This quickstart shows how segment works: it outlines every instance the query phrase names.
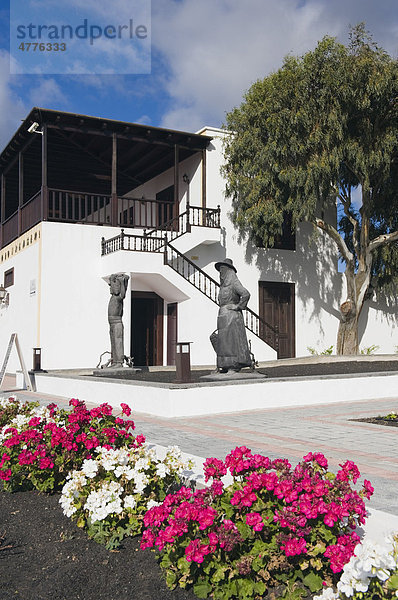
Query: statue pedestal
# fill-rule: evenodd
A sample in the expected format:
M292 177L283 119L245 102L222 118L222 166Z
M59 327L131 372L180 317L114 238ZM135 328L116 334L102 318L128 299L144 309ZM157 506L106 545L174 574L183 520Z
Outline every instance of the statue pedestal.
M259 380L264 379L268 376L262 374L255 371L248 371L238 372L230 371L226 373L218 372L207 375L200 377L200 380L204 381L221 382L227 381L250 380Z
M137 373L141 372L141 369L132 367L107 367L109 368L95 369L93 370L92 375L98 377L118 377L123 378L127 374Z

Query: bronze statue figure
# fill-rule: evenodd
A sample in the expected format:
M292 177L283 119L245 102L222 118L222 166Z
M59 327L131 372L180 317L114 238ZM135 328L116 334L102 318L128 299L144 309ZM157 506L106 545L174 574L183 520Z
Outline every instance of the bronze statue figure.
M127 274L119 273L110 275L109 285L111 296L108 306L108 317L111 345L111 368L122 368L124 361L124 329L122 320L123 312L123 303L126 293L129 277Z
M223 374L229 371L239 372L241 368L252 366L252 358L249 349L242 312L246 307L251 294L242 285L236 275L236 270L231 259L227 258L223 261L215 263L215 268L220 272L219 310L217 322L218 335L210 337L217 354L217 370Z

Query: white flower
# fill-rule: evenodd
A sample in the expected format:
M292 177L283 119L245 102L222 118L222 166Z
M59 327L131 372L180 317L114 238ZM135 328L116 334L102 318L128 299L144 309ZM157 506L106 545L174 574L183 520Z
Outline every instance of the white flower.
M26 426L32 417L33 416L29 415L17 414L12 420L10 424L12 426L16 427L17 429L21 429L25 424Z
M157 464L156 468L156 472L158 476L162 478L166 477L168 470L166 467L167 466L163 463L161 462Z
M143 473L139 472L135 472L133 477L135 485L135 491L139 493L142 493L147 485L148 485L149 481L148 477Z
M322 594L313 597L313 600L337 600L338 596L338 593L334 592L332 588L325 588L322 593Z
M83 508L88 511L89 517L92 522L104 520L110 514L118 514L122 512L123 508L122 508L120 495L123 491L123 488L117 482L109 481L111 482L105 481L97 490L90 492Z
M98 472L98 464L96 460L90 459L85 459L83 462L81 470L88 478L94 478Z
M16 396L10 396L8 397L1 397L0 400L0 407L3 408L8 408L11 402L9 401L14 400L16 400Z
M59 501L63 509L64 514L69 517L73 515L77 510L74 505L74 501L80 496L80 490L86 485L87 481L86 477L79 471L74 471L67 476L67 480L63 487L60 500Z
M155 501L155 500L152 499L148 501L147 506L147 510L156 506L159 506L161 503Z
M136 501L133 495L126 495L124 499L124 504L125 508L130 508L134 509L136 505Z
M169 446L167 449L166 455L167 455L176 459L180 459L182 454L180 448L177 446Z
M149 467L150 463L150 461L149 457L145 456L147 457L142 457L137 460L135 466L138 471L141 470L145 470Z

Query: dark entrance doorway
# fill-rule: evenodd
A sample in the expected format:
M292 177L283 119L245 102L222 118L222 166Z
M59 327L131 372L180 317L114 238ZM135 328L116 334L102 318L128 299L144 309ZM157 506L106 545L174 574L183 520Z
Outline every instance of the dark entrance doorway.
M171 303L167 305L167 365L175 365L177 336L177 303Z
M259 281L259 316L274 327L278 327L279 331L279 343L278 358L290 358L295 357L295 283L285 283L267 282Z
M131 302L131 354L134 358L134 366L140 366L163 365L163 299L153 292L137 292L133 291Z

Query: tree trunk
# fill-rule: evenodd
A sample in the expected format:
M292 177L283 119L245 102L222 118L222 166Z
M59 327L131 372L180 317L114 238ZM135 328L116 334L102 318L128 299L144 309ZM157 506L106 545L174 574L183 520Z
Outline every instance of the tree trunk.
M358 321L362 310L368 288L369 288L371 275L371 259L368 259L355 274L353 262L347 266L345 274L347 283L347 300L340 306L341 318L337 338L337 355L354 355L359 354L358 325Z
M348 300L342 304L340 308L341 314L341 320L339 326L337 338L337 355L355 355L359 353L358 336L358 317L355 306L351 300Z

